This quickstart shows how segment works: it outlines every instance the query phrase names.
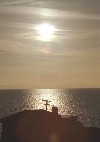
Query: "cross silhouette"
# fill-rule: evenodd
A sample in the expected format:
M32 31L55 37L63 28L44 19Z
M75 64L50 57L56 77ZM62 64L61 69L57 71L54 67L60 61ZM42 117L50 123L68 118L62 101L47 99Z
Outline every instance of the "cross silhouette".
M44 100L42 98L43 103L44 102L46 103L44 104L46 107L46 112L48 110L48 106L51 104L48 103L52 101Z

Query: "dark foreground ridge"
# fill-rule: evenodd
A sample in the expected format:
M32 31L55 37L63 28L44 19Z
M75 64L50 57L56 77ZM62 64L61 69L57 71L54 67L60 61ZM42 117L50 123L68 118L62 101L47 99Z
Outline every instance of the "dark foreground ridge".
M0 121L2 124L2 129L1 140L0 142L100 142L100 130L99 128L95 128L89 127L91 128L84 127L81 123L77 121L77 117L67 118L63 118L59 115L58 114L58 109L55 107L53 107L51 112L44 110L26 110L13 115L7 117L0 120Z

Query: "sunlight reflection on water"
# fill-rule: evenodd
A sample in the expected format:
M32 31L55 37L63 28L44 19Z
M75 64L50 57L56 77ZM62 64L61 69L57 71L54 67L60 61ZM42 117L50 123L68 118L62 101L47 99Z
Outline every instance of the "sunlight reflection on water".
M78 116L78 120L82 122L85 125L92 126L90 125L96 126L100 126L100 90L98 89L34 89L32 90L1 90L0 93L0 118L5 117L7 116L27 109L28 110L41 109L45 109L44 102L43 104L42 99L46 99L50 101L50 105L48 108L48 109L50 112L53 105L58 107L59 111L59 114L69 116Z
M27 102L25 103L28 103L28 107L31 109L45 109L44 103L43 103L42 99L49 100L50 102L51 100L50 105L48 108L49 112L50 110L51 112L52 106L54 106L58 107L59 111L60 114L64 114L69 115L71 113L72 113L71 107L70 105L70 101L71 97L70 99L67 89L66 92L66 94L64 94L64 92L60 90L56 89L38 89L34 90L30 90L28 94L31 95L28 98L28 100L23 100ZM34 95L35 93L35 97Z

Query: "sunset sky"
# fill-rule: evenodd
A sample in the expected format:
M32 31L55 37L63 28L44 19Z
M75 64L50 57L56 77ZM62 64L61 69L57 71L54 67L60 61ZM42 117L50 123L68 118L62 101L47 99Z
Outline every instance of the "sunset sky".
M0 89L7 88L74 88L84 88L91 87L93 88L100 87L100 0L38 0L0 0ZM43 23L47 23L55 27L55 30L53 34L54 38L49 41L45 41L39 40L39 34L35 27Z

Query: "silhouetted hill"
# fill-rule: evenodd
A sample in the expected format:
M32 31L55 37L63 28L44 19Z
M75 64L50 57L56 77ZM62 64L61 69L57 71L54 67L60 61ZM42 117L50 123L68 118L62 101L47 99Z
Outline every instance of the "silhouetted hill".
M62 118L56 111L51 112L43 110L25 110L25 111L9 116L0 120L2 123L2 127L1 142L100 142L100 129L98 128L90 128L84 127L81 123L77 121L77 117L66 118Z

